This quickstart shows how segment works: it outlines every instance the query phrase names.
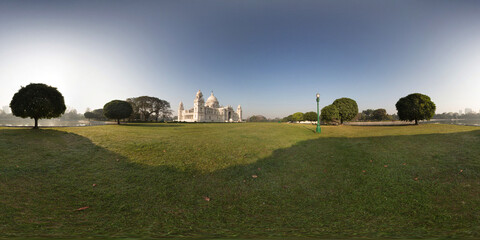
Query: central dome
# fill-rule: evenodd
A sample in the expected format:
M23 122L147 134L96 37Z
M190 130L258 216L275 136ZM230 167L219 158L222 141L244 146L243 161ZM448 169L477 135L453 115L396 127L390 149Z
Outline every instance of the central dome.
M213 94L213 92L212 92L210 97L207 100L205 105L209 107L216 108L220 107L219 106L219 103L217 99Z

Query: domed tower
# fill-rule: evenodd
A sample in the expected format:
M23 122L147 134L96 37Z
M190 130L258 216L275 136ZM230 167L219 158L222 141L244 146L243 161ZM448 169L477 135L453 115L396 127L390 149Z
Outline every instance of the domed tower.
M183 113L184 109L183 102L180 102L178 109L178 116L177 121L181 121L185 120L183 118Z
M199 89L194 100L194 113L193 120L197 122L199 122L203 120L204 118L204 101L202 92Z
M240 123L242 120L242 110L241 105L238 105L237 110L237 114L239 119L238 120Z
M205 104L205 106L213 108L218 108L220 107L219 104L218 100L214 95L212 90L211 95L207 100Z
M194 101L194 105L202 105L203 107L204 103L203 95L201 91L202 90L197 90L199 91L196 94L195 100Z

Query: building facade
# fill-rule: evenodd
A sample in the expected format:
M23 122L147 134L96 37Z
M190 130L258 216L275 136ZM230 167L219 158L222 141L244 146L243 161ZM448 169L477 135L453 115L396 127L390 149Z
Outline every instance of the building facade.
M242 109L239 104L236 111L230 106L220 106L218 99L214 96L212 91L211 96L210 96L205 103L202 92L199 90L196 95L193 108L186 110L184 108L183 102L180 102L178 110L178 121L183 122L242 122Z

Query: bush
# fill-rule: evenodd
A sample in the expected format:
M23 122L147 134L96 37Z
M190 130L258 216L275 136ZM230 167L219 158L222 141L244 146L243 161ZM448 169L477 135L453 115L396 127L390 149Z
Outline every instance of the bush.
M317 121L317 119L318 117L316 112L306 112L304 115L304 120L309 121Z
M299 112L295 113L292 115L293 121L303 121L304 119L304 114L302 112Z
M248 120L248 122L266 122L267 120L267 118L261 115L255 115L251 116Z
M339 113L339 112L336 106L332 104L333 105L329 105L321 109L321 120L327 123L338 122L340 118Z
M385 109L377 109L373 111L372 115L374 120L380 121L385 120L389 119L388 118L388 115Z

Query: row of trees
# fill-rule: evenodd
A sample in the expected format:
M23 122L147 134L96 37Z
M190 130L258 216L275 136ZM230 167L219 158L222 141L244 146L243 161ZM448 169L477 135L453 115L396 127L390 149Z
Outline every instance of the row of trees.
M104 116L110 119L116 119L118 124L120 124L120 120L128 118L136 120L140 119L144 121L146 120L155 119L157 122L161 115L163 121L164 120L171 117L170 105L167 101L159 99L154 97L143 96L136 98L130 98L126 101L120 100L115 100L111 101L104 105L103 112Z
M172 111L170 108L170 104L168 101L160 99L156 97L144 96L133 98L129 98L125 101L130 104L132 108L132 112L130 116L124 117L129 119L129 121L166 121L171 120L172 115ZM85 112L84 116L88 119L103 120L107 120L104 113L104 109L97 109Z
M387 114L386 110L382 108L378 109L372 110L374 109L368 109L361 112L357 117L358 120L361 121L376 121L393 120L393 118L391 115Z
M58 117L65 113L66 109L63 96L56 88L43 84L30 84L22 88L13 96L10 106L13 115L24 118L28 117L35 120L35 124L34 128L38 128L38 120L42 118L50 119ZM166 101L153 97L144 96L136 98L130 98L126 101L118 100L114 100L104 105L103 114L98 109L93 112L86 112L84 117L91 118L99 117L102 115L110 119L116 119L118 124L120 124L120 119L132 118L136 119L147 120L154 118L157 122L160 116L164 118L171 115L170 104ZM435 105L428 96L419 93L415 93L399 99L396 104L399 120L414 121L417 125L419 120L427 119L428 120L433 117L436 109ZM353 99L347 98L341 98L335 100L332 104L323 108L321 112L321 119L327 123L334 122L343 122L353 120L358 114L358 105ZM285 118L286 121L315 121L317 116L314 111L305 113L297 112ZM382 119L387 115L385 109L378 109L372 111L366 110L366 115L375 118ZM254 116L253 120L259 121L265 119L265 117ZM78 115L75 110L73 114Z
M322 108L320 118L321 116L321 120L327 123L338 122L342 124L345 121L349 121L353 119L357 116L358 112L358 107L357 103L353 99L347 98L341 98L335 100L332 104ZM283 121L287 122L300 121L317 121L318 116L316 112L311 111L306 113L298 112L283 118Z
M253 115L247 119L247 122L278 122L282 120L279 118L268 118L262 115Z
M402 98L400 98L396 104L398 115L388 115L385 109L370 109L364 110L360 115L358 112L358 106L355 100L348 98L343 98L337 99L330 105L324 107L321 111L321 120L327 123L338 123L342 124L346 121L351 121L352 119L368 121L369 120L375 120L379 121L386 120L393 120L398 119L406 121L414 121L418 125L418 120L428 120L433 117L436 109L435 105L428 96L418 93L414 93ZM310 112L304 113L298 112L282 119L285 121L317 121L317 114L314 112Z
M85 120L84 114L82 114L78 113L76 109L69 109L67 106L67 110L65 110L64 114L59 117L58 120L63 121L74 121ZM17 116L16 118L13 114L0 110L0 119L4 121L13 122L19 120Z
M283 122L287 122L302 121L317 121L317 113L315 112L308 112L304 113L300 112L297 112L293 114L286 117L282 119Z
M105 117L103 108L99 109L96 109L92 111L91 112L88 108L87 110L84 114L84 117L88 119L88 120L92 120L92 119L100 121L104 121L109 120Z
M448 113L445 112L441 114L436 114L431 118L436 119L480 119L480 113L472 113L462 114L450 112Z
M32 118L35 122L34 128L38 128L38 120L55 118L59 117L66 112L66 107L63 96L56 88L40 83L38 84L30 84L20 89L13 97L10 106L13 115L22 118ZM172 113L169 102L154 97L142 96L140 97L127 99L127 101L117 100L112 101L106 104L103 109L97 109L93 111L87 111L84 115L85 118L102 120L111 119L116 119L119 125L121 119L131 118L129 120L153 120L157 121L160 119L164 120L171 117ZM63 116L66 120L78 120L83 116L75 111L77 110L70 110Z

